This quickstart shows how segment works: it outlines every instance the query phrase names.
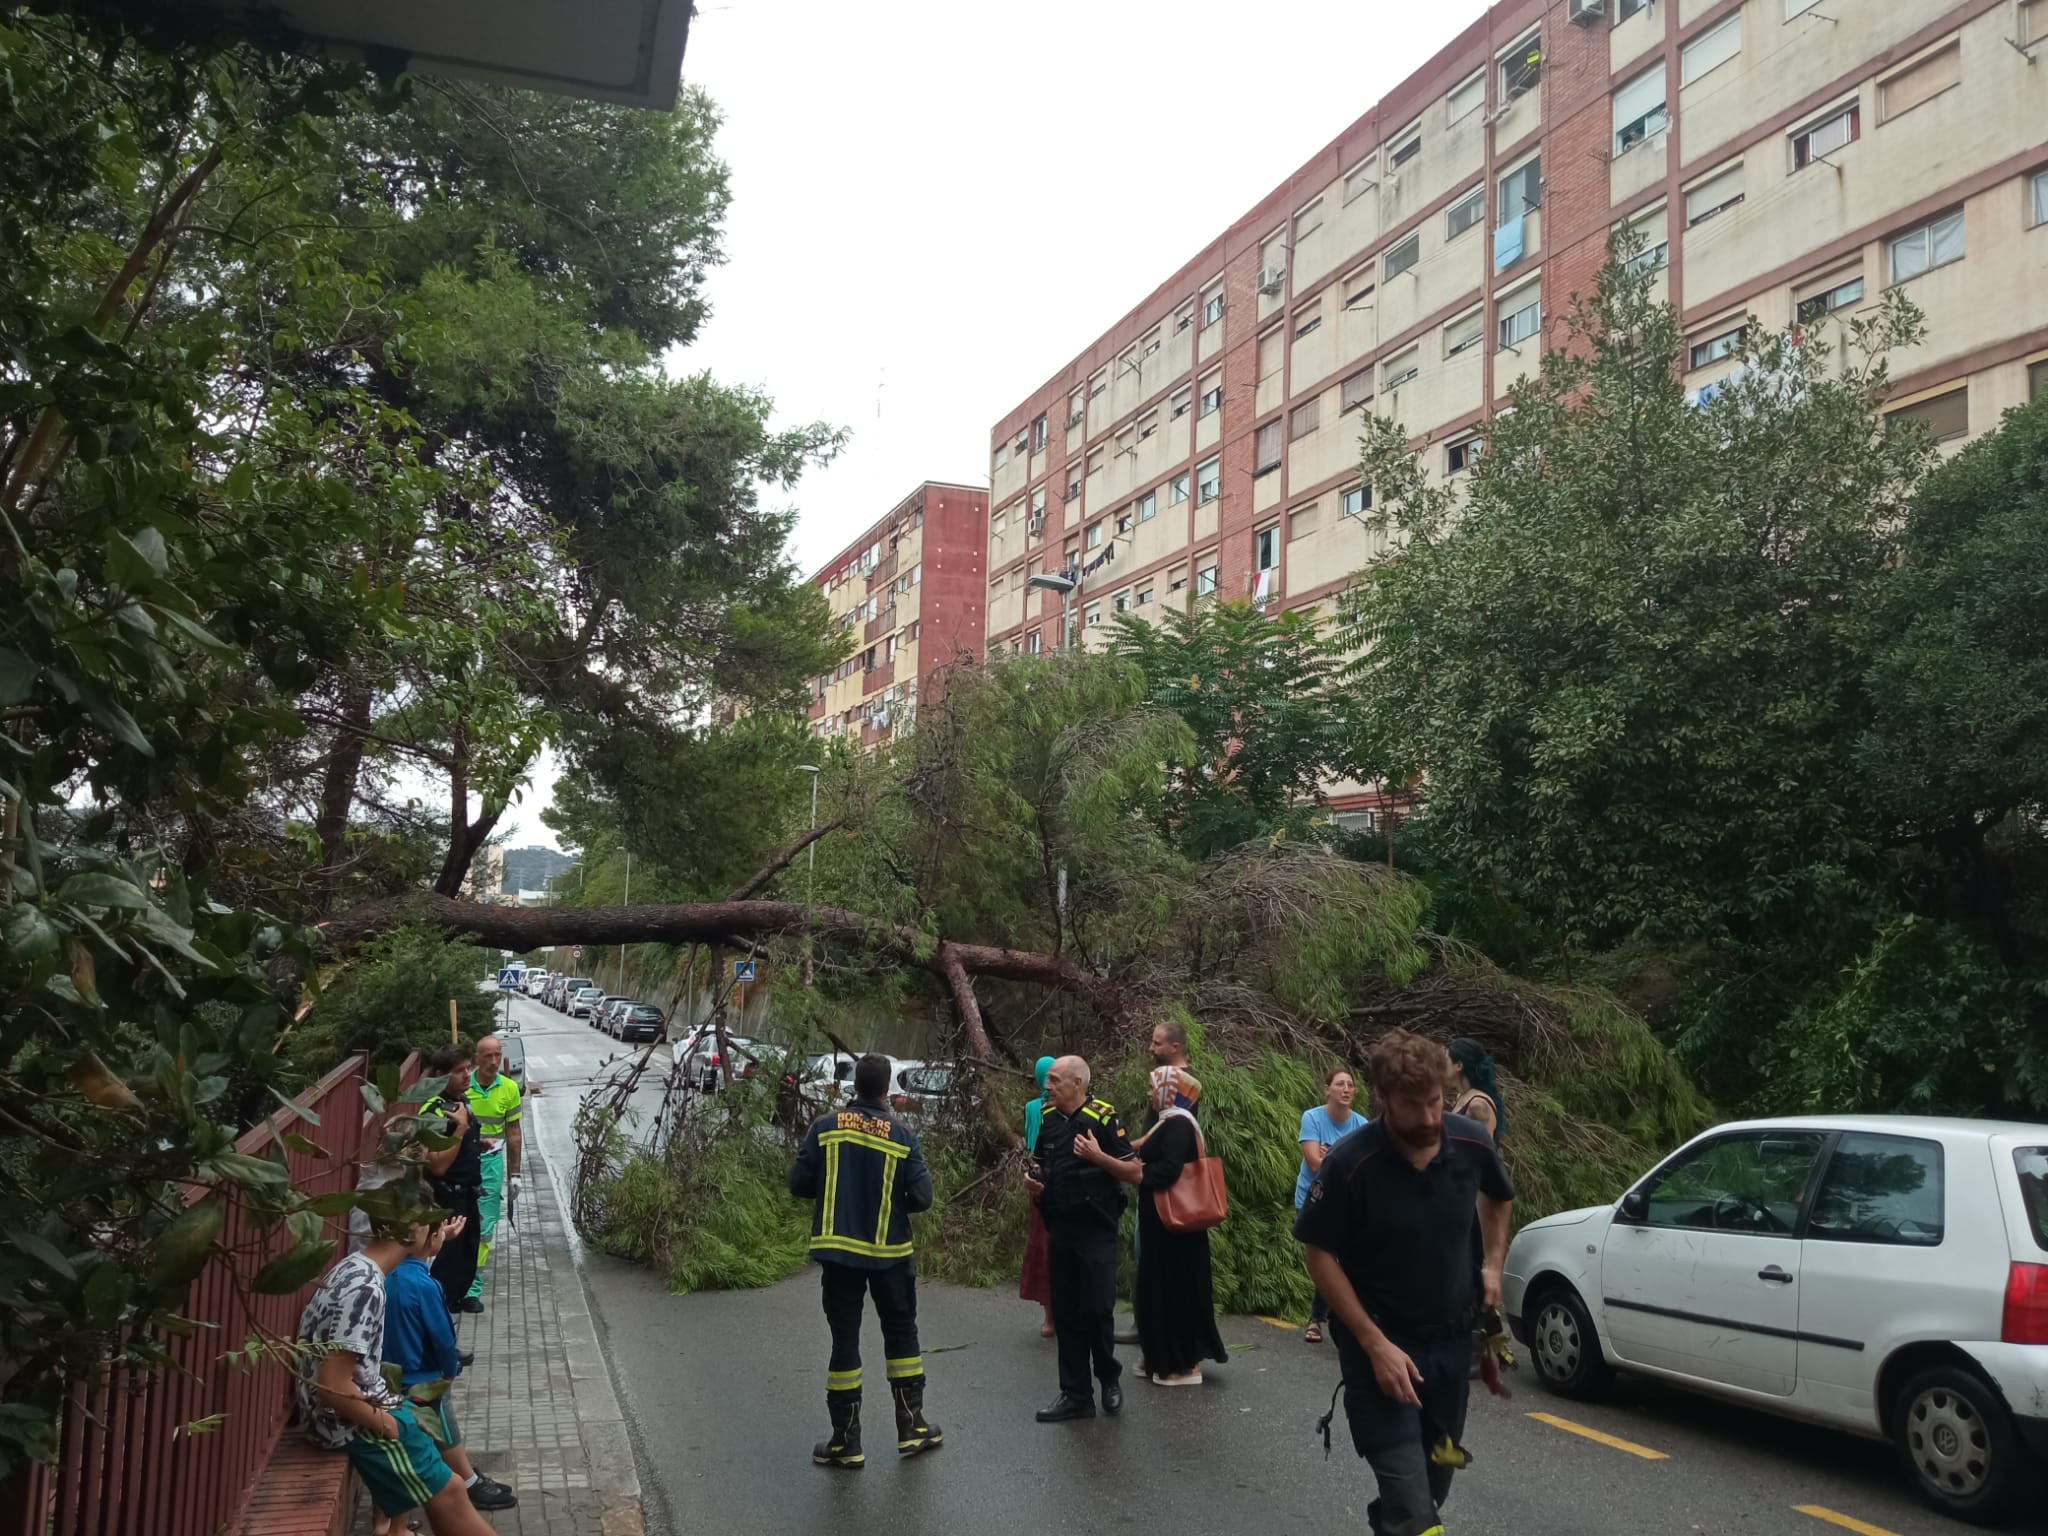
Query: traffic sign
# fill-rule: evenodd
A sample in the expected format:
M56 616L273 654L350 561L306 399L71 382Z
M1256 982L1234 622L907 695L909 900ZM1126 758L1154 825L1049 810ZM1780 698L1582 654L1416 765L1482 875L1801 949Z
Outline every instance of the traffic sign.
M735 960L733 964L735 981L742 982L751 982L755 980L755 962L751 960Z

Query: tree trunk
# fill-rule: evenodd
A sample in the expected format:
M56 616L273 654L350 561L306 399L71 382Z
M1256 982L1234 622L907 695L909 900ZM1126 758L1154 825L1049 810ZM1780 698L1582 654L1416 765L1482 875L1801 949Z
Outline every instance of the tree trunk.
M371 716L372 692L366 685L350 684L343 693L335 742L323 777L320 804L314 828L321 853L315 907L321 913L331 910L346 844L348 821L355 799Z

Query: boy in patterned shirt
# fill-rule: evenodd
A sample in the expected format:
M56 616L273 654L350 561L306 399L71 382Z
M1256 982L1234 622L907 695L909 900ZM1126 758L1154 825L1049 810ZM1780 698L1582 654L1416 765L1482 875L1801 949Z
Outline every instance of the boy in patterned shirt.
M410 1403L387 1383L382 1370L387 1276L405 1256L407 1242L421 1240L424 1231L408 1225L397 1232L379 1223L363 1249L342 1259L329 1271L302 1314L297 1337L305 1353L295 1391L308 1439L322 1448L345 1451L366 1486L379 1513L394 1517L422 1507L434 1536L493 1536L492 1528L472 1505L463 1480L454 1474L417 1421Z

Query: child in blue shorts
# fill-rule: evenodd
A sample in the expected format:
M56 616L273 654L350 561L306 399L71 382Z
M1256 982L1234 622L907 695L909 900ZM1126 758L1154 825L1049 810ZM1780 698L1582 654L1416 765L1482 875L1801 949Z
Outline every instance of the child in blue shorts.
M303 1312L297 1336L305 1356L295 1390L306 1434L317 1446L346 1452L381 1515L395 1517L421 1507L435 1536L494 1536L492 1528L472 1505L468 1492L416 1419L412 1406L386 1382L382 1370L386 1300L385 1277L406 1255L406 1245L422 1231L409 1225L400 1233L376 1225L370 1242L331 1269Z

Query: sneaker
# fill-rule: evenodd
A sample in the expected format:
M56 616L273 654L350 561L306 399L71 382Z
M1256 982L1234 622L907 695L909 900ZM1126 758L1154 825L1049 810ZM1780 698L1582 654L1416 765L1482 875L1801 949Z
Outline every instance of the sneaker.
M1197 1368L1182 1373L1174 1374L1155 1374L1150 1379L1154 1385L1164 1387L1187 1387L1203 1385L1202 1372Z
M479 1511L497 1511L515 1507L518 1503L517 1495L511 1487L480 1475L478 1481L467 1490L471 1505Z
M464 1313L471 1314L482 1314L485 1310L485 1304L480 1297L471 1296L464 1298L460 1305L459 1310Z

